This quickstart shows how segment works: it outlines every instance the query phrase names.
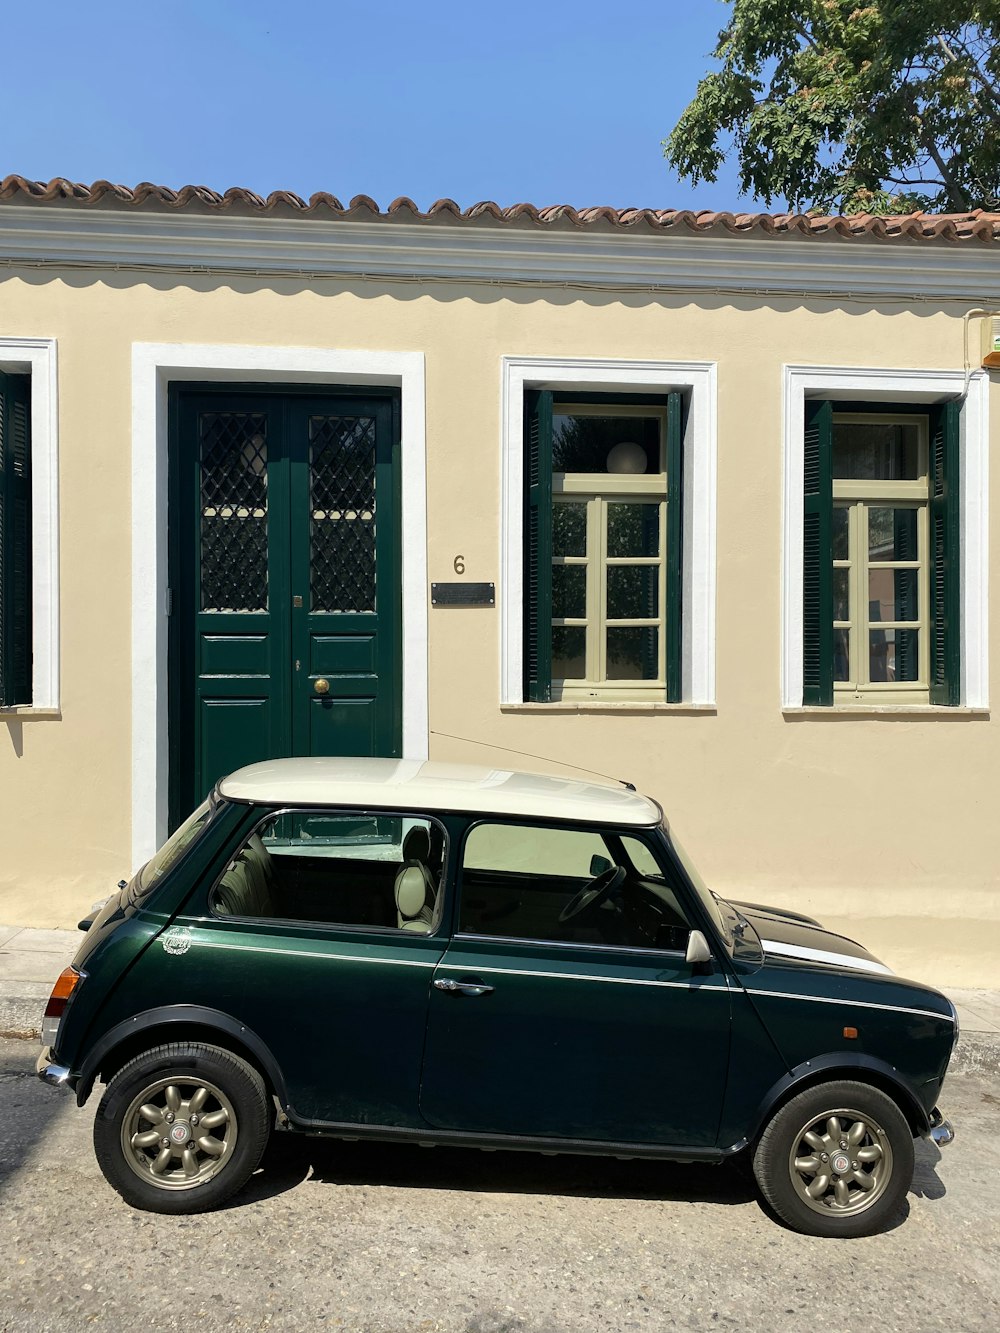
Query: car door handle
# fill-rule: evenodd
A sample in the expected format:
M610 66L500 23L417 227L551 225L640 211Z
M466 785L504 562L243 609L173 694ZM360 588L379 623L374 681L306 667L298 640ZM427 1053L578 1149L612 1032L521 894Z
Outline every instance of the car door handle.
M479 982L467 981L460 981L450 978L439 978L432 983L435 988L447 993L475 997L493 993L494 987Z

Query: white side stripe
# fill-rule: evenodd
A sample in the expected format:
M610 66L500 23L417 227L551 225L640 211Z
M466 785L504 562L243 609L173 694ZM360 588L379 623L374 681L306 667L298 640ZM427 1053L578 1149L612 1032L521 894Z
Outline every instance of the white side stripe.
M881 1003L849 999L772 991L763 989L747 988L747 994L765 998L784 999L826 1004L834 1004L848 1008L858 1007L927 1017L954 1024L952 1016L938 1012Z
M889 975L894 975L888 966L873 960L776 941L762 939L761 943L766 953L782 956L850 967L856 970Z
M584 981L656 987L679 988L695 991L711 991L726 992L729 988L725 986L711 985L696 985L691 982L681 981L663 981L651 979L632 978L563 972L558 973L545 971L473 966L466 968L448 962L447 957L440 964L445 970L466 972L470 975L479 973L498 975L534 977L563 980Z
M437 966L440 958L428 961L393 958L382 956L344 955L327 952L317 952L284 948L272 948L211 940L199 939L194 942L197 947L279 955L287 957L317 959L346 962L381 964L399 966L433 968Z

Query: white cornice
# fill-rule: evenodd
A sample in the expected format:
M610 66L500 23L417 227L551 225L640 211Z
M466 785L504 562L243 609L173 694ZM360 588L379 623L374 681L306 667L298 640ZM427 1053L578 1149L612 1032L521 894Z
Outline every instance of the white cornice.
M1000 247L972 240L948 244L846 240L839 238L746 238L693 234L682 230L660 233L547 230L537 225L506 228L477 225L427 225L265 217L198 216L46 209L10 205L0 208L0 263L15 267L78 267L303 277L310 280L372 278L399 281L441 281L675 291L929 301L1000 303Z

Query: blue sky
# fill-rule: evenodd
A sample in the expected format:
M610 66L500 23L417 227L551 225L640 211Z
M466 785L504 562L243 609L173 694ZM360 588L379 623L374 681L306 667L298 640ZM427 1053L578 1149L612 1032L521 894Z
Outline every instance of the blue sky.
M751 208L755 202L738 197L735 170L696 190L669 172L659 146L691 97L728 11L722 0L625 0L510 0L490 5L444 0L405 4L398 0L144 0L49 0L45 5L3 4L5 62L0 88L1 174L183 185L329 191L344 200L364 192L384 207L398 195L410 195L421 208L446 195L466 206L478 200L664 207Z

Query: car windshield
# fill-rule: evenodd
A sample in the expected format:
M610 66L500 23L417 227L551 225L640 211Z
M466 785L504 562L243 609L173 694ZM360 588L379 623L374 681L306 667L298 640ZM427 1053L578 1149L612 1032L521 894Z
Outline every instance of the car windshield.
M739 918L730 904L708 889L694 863L672 831L664 824L663 832L698 896L731 953L733 952L735 935L739 925Z
M175 831L147 863L141 868L133 881L129 899L133 904L151 891L177 862L190 845L197 839L209 822L217 807L217 803L208 798Z

